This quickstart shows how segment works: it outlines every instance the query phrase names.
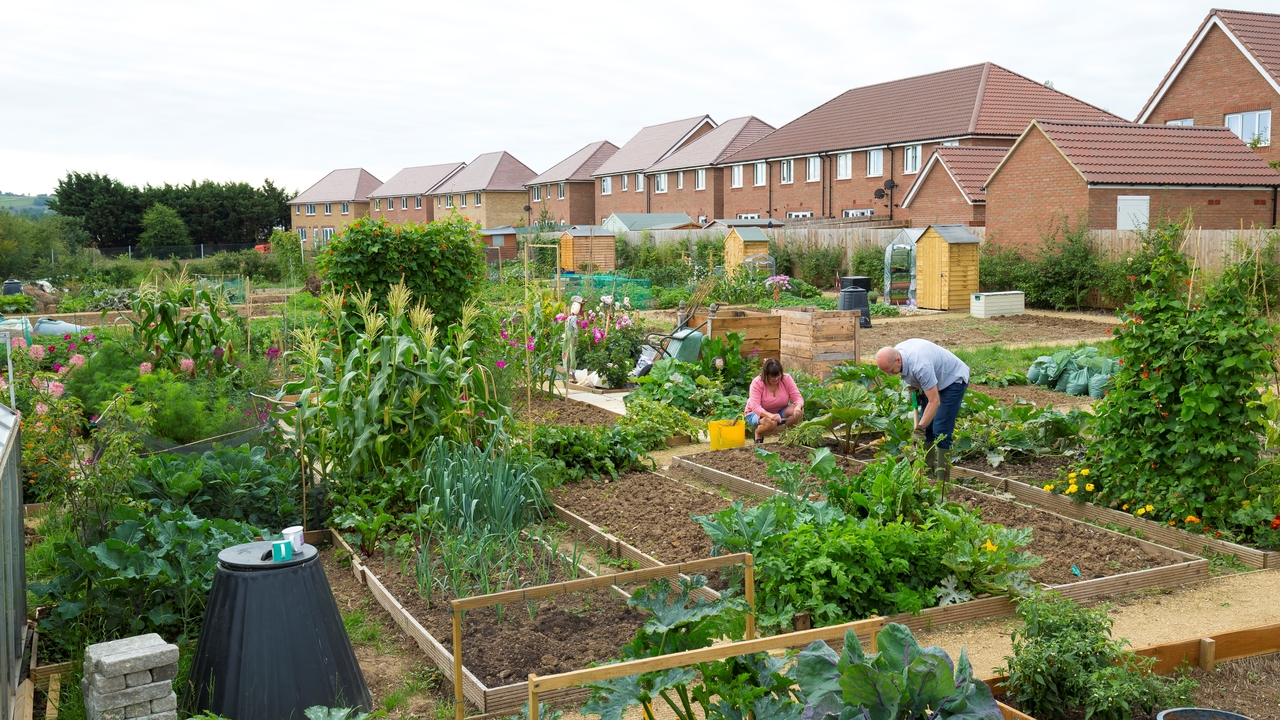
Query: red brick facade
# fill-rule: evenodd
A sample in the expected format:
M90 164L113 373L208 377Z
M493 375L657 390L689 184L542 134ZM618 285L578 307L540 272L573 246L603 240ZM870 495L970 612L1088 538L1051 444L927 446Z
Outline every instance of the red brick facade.
M1153 223L1159 220L1183 221L1185 212L1191 212L1193 226L1205 229L1231 229L1272 226L1272 191L1268 189L1233 189L1097 188L1089 190L1089 214L1091 227L1098 229L1115 229L1117 225L1117 195L1147 195L1150 199L1150 219Z
M637 192L636 187L636 179L637 173L627 173L627 189L622 191L622 175L613 175L611 194L604 194L601 190L602 178L595 178L594 182L596 194L595 213L598 223L615 213L645 213L652 212L648 209L647 198L649 187L647 183L644 190Z
M369 211L371 219L385 219L392 224L401 224L407 222L429 223L435 219L434 202L430 196L408 196L400 197L370 198ZM402 209L402 203L407 205L407 209ZM420 201L421 208L416 207Z
M536 200L534 188L529 188L529 202L531 219L535 222L540 218L544 208L553 222L560 225L593 224L600 222L595 214L596 202L595 184L591 181L571 181L562 183L552 183L540 185L540 199ZM560 198L560 187L563 186L564 198Z
M654 191L657 186L656 175L650 175L647 180L650 213L684 213L696 221L707 222L724 217L724 192L721 169L714 167L703 168L705 180L703 189L697 189L697 181L698 169L667 172L667 190L664 194Z
M922 185L916 190L909 209L911 220L914 226L921 227L931 224L962 224L972 226L983 226L985 222L985 203L978 202L971 204L944 167L940 163L935 165L925 178Z
M1272 123L1279 119L1275 111L1280 104L1280 95L1222 29L1215 25L1210 27L1207 34L1143 122L1147 124L1163 124L1170 120L1192 118L1195 126L1224 126L1227 113L1272 109ZM1273 142L1268 146L1258 147L1255 152L1268 161L1280 159L1280 144Z

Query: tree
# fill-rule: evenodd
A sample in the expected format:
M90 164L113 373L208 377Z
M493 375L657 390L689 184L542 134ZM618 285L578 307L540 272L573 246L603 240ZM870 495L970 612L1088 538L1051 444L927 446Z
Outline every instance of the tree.
M141 230L142 204L139 190L105 175L71 172L59 181L53 197L49 198L46 206L62 216L81 218L83 227L94 243L101 247L123 246L133 244Z
M138 246L141 251L158 252L162 248L177 246L189 246L191 242L188 231L183 221L176 211L164 204L156 203L145 212L142 218L143 231L138 238Z

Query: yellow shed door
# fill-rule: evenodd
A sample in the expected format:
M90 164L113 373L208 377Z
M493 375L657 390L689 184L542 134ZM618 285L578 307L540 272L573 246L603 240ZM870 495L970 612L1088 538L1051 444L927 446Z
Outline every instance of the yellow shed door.
M917 306L927 309L945 309L943 304L945 295L943 290L945 254L946 242L938 235L930 229L917 241Z

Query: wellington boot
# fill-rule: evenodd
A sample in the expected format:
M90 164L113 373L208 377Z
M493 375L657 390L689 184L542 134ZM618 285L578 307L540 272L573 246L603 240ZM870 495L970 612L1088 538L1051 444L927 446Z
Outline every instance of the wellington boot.
M926 451L925 460L926 464L929 469L929 474L930 478L936 478L939 465L939 450L935 447L931 447Z

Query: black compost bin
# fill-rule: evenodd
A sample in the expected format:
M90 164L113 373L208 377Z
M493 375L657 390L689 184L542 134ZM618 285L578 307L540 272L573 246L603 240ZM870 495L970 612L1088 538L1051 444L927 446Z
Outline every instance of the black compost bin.
M14 279L4 280L1 292L4 296L12 295L21 295L23 292L23 286L21 281Z
M866 290L852 285L841 290L838 297L838 309L844 311L860 310L861 314L858 325L862 328L871 328L870 310Z
M860 288L868 292L871 290L871 278L868 276L844 276L840 278L840 290L852 287L856 288Z
M208 711L233 720L300 720L306 708L316 706L372 709L372 699L353 651L316 549L308 544L288 562L271 561L271 542L265 541L234 546L221 551L184 698L192 712Z

